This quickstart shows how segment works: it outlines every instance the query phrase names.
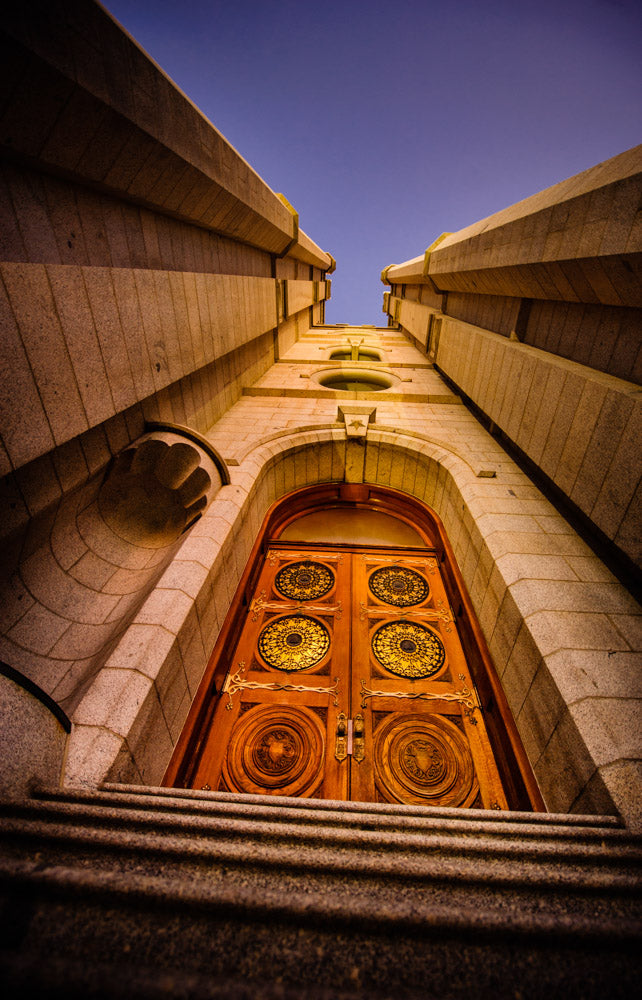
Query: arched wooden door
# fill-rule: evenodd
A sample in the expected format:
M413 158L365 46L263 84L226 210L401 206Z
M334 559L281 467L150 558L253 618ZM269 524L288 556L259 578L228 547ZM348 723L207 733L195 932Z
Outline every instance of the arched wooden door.
M223 690L192 781L194 787L233 791L375 801L501 808L508 806L434 553L276 545L268 550Z
M184 763L170 768L165 782L199 789L365 801L502 809L508 808L513 786L501 775L487 730L485 715L462 644L442 573L443 559L428 545L409 547L308 543L277 538L266 546L237 615L237 631L230 647L218 651L229 669L215 699L201 697L200 721L176 752Z

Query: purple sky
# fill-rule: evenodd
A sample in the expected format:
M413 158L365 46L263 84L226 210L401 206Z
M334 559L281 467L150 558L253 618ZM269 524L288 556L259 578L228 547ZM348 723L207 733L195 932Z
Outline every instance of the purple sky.
M105 0L108 9L184 91L275 191L283 192L299 213L302 228L338 260L326 321L382 324L380 269L418 255L443 231L454 231L642 141L642 4L637 0L431 0L330 0L318 4L289 0Z

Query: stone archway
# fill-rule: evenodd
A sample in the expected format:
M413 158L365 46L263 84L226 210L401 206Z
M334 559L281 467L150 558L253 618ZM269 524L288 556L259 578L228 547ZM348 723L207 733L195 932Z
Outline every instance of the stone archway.
M310 545L316 546L307 554L336 563L335 569L325 572L345 579L353 560L356 574L363 559L369 559L374 567L383 558L382 567L397 560L405 564L414 557L417 569L430 563L433 584L446 587L446 607L453 609L442 622L444 611L435 611L434 627L445 631L442 637L446 643L454 641L465 657L460 660L460 669L470 670L473 681L467 681L479 694L479 720L475 717L474 739L488 730L491 741L482 771L500 769L504 792L483 792L483 801L494 801L506 794L511 809L543 809L543 802L520 740L440 518L424 504L390 487L334 483L301 488L275 502L267 514L233 601L204 677L164 779L163 783L170 786L201 787L200 782L212 780L211 767L203 763L203 754L215 757L220 762L214 767L217 783L222 759L220 755L222 732L228 733L232 717L220 709L234 707L225 700L230 678L237 664L231 653L246 632L255 632L257 615L270 620L278 609L257 596L257 576L266 577L265 552L270 551L270 565L274 565L274 556L281 556L289 566L287 553L276 551L284 546L294 545L293 553ZM330 628L340 634L352 635L351 648L363 629L356 620L350 625L349 618L356 613L349 600L345 617L342 610L334 622L336 608L331 604ZM342 760L343 772L323 781L325 797L344 797L336 790L346 784L345 764ZM328 738L323 755L336 771L331 744L333 723L328 730ZM299 685L292 696L280 695L283 704L306 698ZM361 781L361 796L371 796L375 791ZM266 686L254 680L250 688ZM418 697L415 692L394 697ZM314 606L320 615L324 608ZM424 628L408 623L409 628ZM284 678L275 675L277 684ZM283 708L285 712L302 711ZM300 614L307 610L302 604Z
M174 714L176 737L167 732L167 690L176 700L177 671L199 679L218 636L236 586L251 555L261 521L270 504L299 486L353 479L391 487L427 503L442 519L525 748L549 810L591 813L619 812L634 823L637 780L627 744L636 742L635 727L624 719L617 733L618 744L606 749L597 721L609 697L607 675L600 671L591 682L599 702L588 703L569 688L569 666L573 678L573 659L586 636L577 638L582 622L564 611L565 628L550 629L562 616L548 599L552 592L562 609L564 596L553 576L546 578L548 567L571 550L601 573L602 565L499 447L476 468L439 441L370 426L361 443L348 439L345 428L326 426L273 437L241 457L230 485L223 488L172 562L171 581L162 579L135 624L137 654L127 635L108 663L112 678L127 670L140 689L140 675L133 676L137 656L144 656L145 675L151 678L142 707L132 706L121 729L92 718L89 712L79 717L71 741L67 781L111 780L158 784L196 688L183 680L182 711ZM599 594L587 590L584 614L603 615ZM611 592L628 608L626 591L614 584ZM531 504L546 518L545 530L528 511ZM607 657L607 650L597 644L592 658ZM181 586L181 573L200 582ZM175 623L168 629L167 610L170 606ZM499 474L490 478L494 462Z

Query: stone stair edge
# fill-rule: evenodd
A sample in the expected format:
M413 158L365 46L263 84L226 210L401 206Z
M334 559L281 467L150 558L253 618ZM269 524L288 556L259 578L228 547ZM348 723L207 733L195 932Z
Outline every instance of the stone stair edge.
M282 800L289 804L275 807L267 797L260 796L258 802L218 799L206 803L190 800L187 806L182 798L120 794L115 796L108 790L83 788L72 791L68 789L37 790L30 799L0 801L0 814L39 812L45 817L57 809L62 813L74 811L81 815L83 810L96 821L103 817L112 824L122 819L123 824L136 822L148 825L183 826L187 836L190 824L201 833L209 824L213 831L224 829L224 824L249 824L248 831L262 826L272 836L298 835L302 839L322 836L326 839L339 831L347 834L372 832L384 837L407 836L411 846L421 837L440 835L465 840L470 847L475 838L486 838L485 847L506 842L514 836L528 843L569 845L588 849L597 844L603 849L642 849L642 837L622 827L589 827L545 825L505 822L498 824L483 817L462 816L458 810L455 817L445 817L431 812L420 815L400 816L392 812L381 814L292 809L288 806L298 800Z
M126 816L128 811L157 816L191 817L205 821L209 818L226 817L233 820L280 825L297 825L302 831L311 826L330 828L356 829L361 824L364 829L378 830L382 833L402 831L410 836L442 830L445 834L466 836L477 833L503 840L512 834L525 838L596 841L618 844L625 843L642 844L642 838L621 827L595 827L544 825L505 821L499 824L482 817L442 816L438 814L399 816L391 812L381 814L309 809L291 809L289 805L273 806L268 798L256 803L216 800L204 803L199 800L186 806L183 799L121 795L114 797L111 792L98 790L82 790L71 794L65 790L44 793L36 792L31 799L9 800L4 805L9 808L36 801L44 805L56 803L61 807L94 808Z
M46 831L51 850L55 852L57 843L69 851L109 851L114 855L134 854L165 859L171 864L176 858L176 867L211 864L274 871L276 878L283 871L342 877L348 874L374 880L387 877L409 881L432 883L443 882L517 890L594 893L634 896L642 891L642 878L636 876L625 864L629 859L619 859L621 871L608 870L618 867L612 863L596 871L570 864L566 856L525 858L519 851L509 858L473 853L473 857L447 858L433 854L409 856L400 852L383 858L361 845L344 845L344 857L338 857L339 849L332 847L332 857L322 857L320 851L309 847L255 844L248 860L247 841L240 845L217 841L214 845L172 837L163 837L162 842L150 845L145 834L118 833L110 837L106 832L59 825ZM3 832L6 839L16 838L24 850L34 841L41 863L45 852L41 824L17 824L13 830L5 825Z
M390 814L394 816L416 816L452 818L461 820L484 819L499 823L506 822L523 822L540 825L600 826L624 829L624 825L620 817L606 814L577 814L534 812L507 810L462 809L446 807L435 807L389 803L376 803L239 793L112 783L104 782L95 791L178 799L201 800L205 802L242 802L251 805L264 805L268 803L274 807L285 806L302 810L311 809L350 813ZM68 788L45 791L87 792L88 788Z
M161 819L145 810L126 813L91 804L77 809L74 803L50 804L25 800L21 803L13 803L3 818L0 812L0 828L4 834L54 838L75 837L83 828L89 837L97 838L99 830L107 843L123 843L127 837L138 836L140 849L161 850L170 835L185 846L195 841L202 847L240 842L247 852L249 844L270 845L275 848L312 852L331 851L356 851L375 853L381 856L397 853L413 860L426 855L474 858L482 865L490 859L497 862L507 862L517 858L523 865L560 864L579 867L583 870L616 868L626 864L631 870L642 861L642 841L617 843L606 850L606 844L581 842L576 838L558 844L536 838L527 841L484 836L485 830L460 837L432 832L411 833L315 826L309 825L260 823L256 819L234 818L214 819L210 816L189 817L187 824L181 816L166 816Z
M128 872L121 874L63 868L33 871L29 865L7 867L0 862L0 884L24 892L25 887L34 889L59 901L61 896L73 899L76 905L82 897L105 900L112 906L116 901L129 908L168 908L175 917L178 910L210 911L217 920L236 919L258 923L262 920L290 922L301 928L304 924L342 926L354 933L369 929L379 935L412 933L422 936L472 935L477 941L498 936L517 939L539 937L558 945L561 937L571 944L581 941L585 944L627 950L631 946L638 948L642 937L642 921L632 921L629 916L622 919L606 919L602 913L594 917L548 913L540 910L518 911L472 907L466 910L420 901L379 907L374 915L368 899L323 895L290 891L286 896L278 890L238 886L223 891L218 884L204 880L196 884L169 882Z

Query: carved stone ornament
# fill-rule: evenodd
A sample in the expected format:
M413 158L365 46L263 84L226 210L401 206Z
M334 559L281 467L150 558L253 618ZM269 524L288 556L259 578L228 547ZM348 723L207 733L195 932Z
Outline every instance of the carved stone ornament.
M375 631L371 639L372 652L380 664L391 673L408 678L427 678L438 674L445 665L445 649L439 636L431 629L424 625L414 622L401 620L386 623Z
M394 714L388 717L375 731L373 743L375 773L378 786L388 801L459 807L469 806L477 796L478 788L472 757L465 737L453 723L438 714L427 717Z
M334 584L334 576L330 569L321 563L306 560L300 562L292 563L282 568L276 575L274 585L279 594L289 599L299 601L307 601L320 598L329 592Z
M276 670L295 671L310 669L322 661L330 647L330 635L325 626L315 619L305 615L299 614L282 617L272 621L263 628L258 638L258 649L265 663Z
M372 594L381 601L397 607L408 607L416 605L426 600L429 594L428 582L416 571L399 565L378 568L369 578L369 588Z

